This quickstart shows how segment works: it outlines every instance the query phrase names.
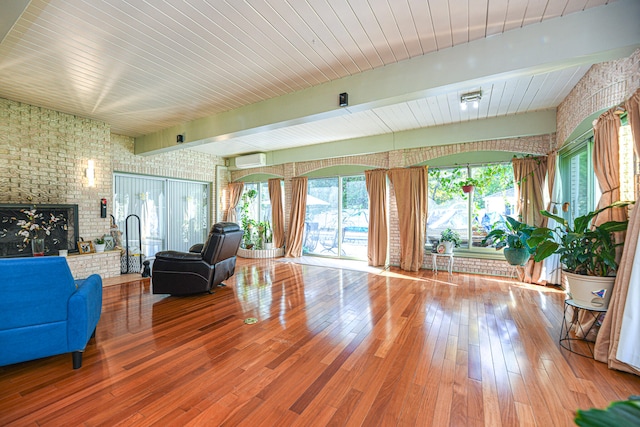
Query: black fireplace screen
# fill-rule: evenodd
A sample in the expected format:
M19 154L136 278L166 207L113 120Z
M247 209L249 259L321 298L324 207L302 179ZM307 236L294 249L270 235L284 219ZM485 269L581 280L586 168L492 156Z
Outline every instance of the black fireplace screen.
M45 239L45 255L56 255L60 249L66 249L70 252L77 252L77 243L79 239L78 222L78 205L48 204L29 205L25 204L0 204L0 257L8 257L31 256L32 252L30 240L36 233Z

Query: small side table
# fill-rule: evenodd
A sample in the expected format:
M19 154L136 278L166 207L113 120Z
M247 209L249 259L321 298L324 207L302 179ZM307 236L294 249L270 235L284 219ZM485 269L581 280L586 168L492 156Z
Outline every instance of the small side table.
M452 270L454 261L454 256L453 252L451 253L437 253L433 252L431 253L432 257L432 268L437 275L438 270L437 267L437 258L440 257L447 257L449 258L448 262L448 266L447 270L449 274L452 274Z
M581 356L594 358L593 347L594 342L587 339L594 326L599 325L598 319L601 313L606 312L607 308L599 308L583 306L572 299L567 299L564 303L564 311L559 342L560 346L573 353ZM578 351L577 347L572 348L571 342L581 342L585 343L589 353ZM585 328L580 320L581 313L585 313L586 318L594 320L589 326ZM572 337L570 332L575 329L580 332L582 338ZM567 312L570 306L574 309L570 320L567 320Z

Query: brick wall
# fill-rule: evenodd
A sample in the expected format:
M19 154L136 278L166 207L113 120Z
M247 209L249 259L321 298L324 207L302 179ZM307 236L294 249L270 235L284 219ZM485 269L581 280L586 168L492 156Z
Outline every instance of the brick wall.
M112 205L113 185L113 171L135 173L209 182L211 186L212 206L211 218L216 218L217 201L215 165L225 164L222 158L189 150L182 150L150 156L137 156L133 154L133 138L112 134L107 124L47 109L0 98L0 185L3 190L0 194L0 203L67 204L77 204L79 212L79 234L87 241L109 232L110 218L100 218L100 198L107 198L109 209ZM68 257L74 274L85 275L96 272L107 278L120 273L118 256L110 255ZM85 172L89 159L94 160L96 172L95 187L89 187Z
M589 70L561 103L558 108L557 115L557 143L562 144L583 120L589 116L599 111L611 108L627 100L640 86L640 49L637 49L630 57L594 65Z
M218 208L222 205L217 192L217 168L224 165L224 158L187 149L177 150L155 155L143 156L134 154L134 138L115 134L111 134L111 159L112 163L111 170L115 172L122 172L208 182L210 186L210 192L211 208L210 217L214 223L218 215Z
M66 258L74 278L85 278L94 273L100 274L102 278L115 277L120 275L120 253L117 251L106 251L108 252L90 254L76 255L71 255Z
M80 235L89 240L108 231L110 220L99 218L100 198L111 198L112 190L109 128L106 124L46 109L7 100L0 98L0 184L4 190L0 193L0 203L69 204L78 204ZM94 159L96 170L96 187L89 187L85 172L89 159Z
M372 168L382 168L405 167L422 163L434 158L472 151L500 151L538 155L546 154L555 143L555 134L550 134L529 137L481 141L461 144L457 144L392 151L367 155L345 157L303 162L298 162L251 169L237 170L231 173L231 181L236 181L244 177L254 174L271 174L283 177L285 188L285 229L287 232L290 213L291 199L291 178L298 176L303 176L311 172L338 165L363 165ZM456 258L454 265L454 270L468 272L509 276L512 272L510 267L504 260L477 260L473 258ZM399 229L396 199L392 190L389 201L390 265L399 265L400 244L399 239ZM422 267L431 269L431 257L426 256Z

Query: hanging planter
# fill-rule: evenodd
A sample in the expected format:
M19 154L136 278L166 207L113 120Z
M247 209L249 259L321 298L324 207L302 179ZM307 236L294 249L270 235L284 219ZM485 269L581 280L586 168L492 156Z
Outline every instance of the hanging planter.
M461 185L463 193L468 194L473 193L474 189L478 185L478 181L472 178L467 178L461 182Z

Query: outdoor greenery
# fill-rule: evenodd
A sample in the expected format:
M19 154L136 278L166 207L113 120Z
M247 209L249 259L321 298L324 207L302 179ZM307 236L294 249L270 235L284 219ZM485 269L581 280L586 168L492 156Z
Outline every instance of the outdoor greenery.
M361 184L365 177L361 176L348 176L346 177L342 177L342 206L352 209L368 209L368 194L366 190L366 186Z
M473 168L473 177L468 177L467 167L441 168L429 168L429 198L439 205L446 203L460 196L462 185L472 185L476 186L476 195L473 202L475 211L485 208L484 201L484 196L494 194L504 193L507 189L512 187L514 182L513 171L511 164L505 163L496 163Z
M616 242L613 236L614 232L626 231L629 221L610 221L595 227L591 226L592 219L601 212L616 207L626 207L634 202L617 202L611 205L576 218L573 223L563 218L546 211L540 211L543 215L554 219L559 225L553 229L542 227L536 228L528 240L528 244L535 248L535 260L540 261L556 253L560 255L560 260L567 272L592 276L614 276L618 266L616 260L616 248L624 244L624 242Z

